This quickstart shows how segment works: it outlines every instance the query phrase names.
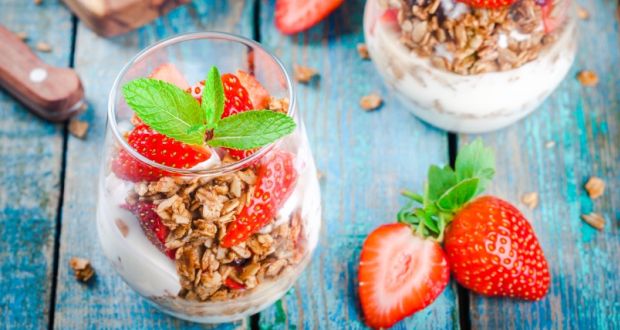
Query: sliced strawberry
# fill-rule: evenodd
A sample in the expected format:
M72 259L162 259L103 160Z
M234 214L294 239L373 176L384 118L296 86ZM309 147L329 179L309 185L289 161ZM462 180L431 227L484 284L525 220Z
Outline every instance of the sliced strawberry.
M257 179L253 195L242 211L228 227L227 232L220 244L224 247L230 247L243 242L274 219L279 209L292 193L297 177L297 173L294 167L294 155L284 151L275 150L263 157L258 166L257 175Z
M236 71L236 75L249 94L250 98L252 104L255 109L266 109L269 104L270 94L260 83L254 76L250 74L240 70Z
M251 102L249 94L245 87L241 84L241 80L233 74L222 74L222 80L224 89L225 99L224 111L222 117L225 118L231 115L242 112L254 109L252 102Z
M277 28L284 34L291 34L303 31L313 26L325 18L342 4L345 0L277 0L275 7L275 23Z
M446 232L445 247L448 259L457 281L466 288L483 295L514 297L529 300L538 300L545 296L549 288L550 276L547 262L531 225L519 211L509 203L498 198L490 196L484 196L473 201L458 212Z
M257 149L247 150L243 150L231 149L225 148L227 151L229 156L233 159L237 161L244 159L248 157L254 153Z
M562 25L567 15L568 5L562 3L560 6L554 6L554 0L543 0L541 7L543 22L545 33L551 33Z
M169 233L169 229L164 225L161 219L155 210L155 204L149 202L140 201L134 204L130 204L122 205L121 207L129 211L135 215L139 222L146 236L150 241L154 245L171 259L175 259L175 250L166 249L165 245L166 239Z
M142 125L134 128L127 138L127 143L139 153L151 160L163 165L176 168L187 169L207 160L211 157L211 152L207 149L199 147L191 146L175 140L157 132L145 125ZM132 157L127 151L121 150L118 156L112 163L112 171L120 178L134 182L143 181L151 181L159 179L162 175L173 175L145 164Z
M241 284L234 280L229 277L224 281L224 285L229 288L233 290L240 290L245 289L245 285Z
M203 90L204 90L205 82L206 81L202 80L192 86L187 88L186 92L190 94L197 100L201 103Z
M466 4L470 6L475 8L498 9L512 5L516 0L456 0L458 1Z
M190 87L190 86L176 66L170 63L165 63L156 68L151 74L148 78L155 79L165 81L169 83L173 84L180 88L184 90Z
M425 239L413 234L411 227L404 224L386 224L377 228L366 238L361 252L358 277L359 281L359 295L367 326L375 328L387 328L406 317L424 308L433 302L446 286L449 280L449 268L443 251L437 242Z

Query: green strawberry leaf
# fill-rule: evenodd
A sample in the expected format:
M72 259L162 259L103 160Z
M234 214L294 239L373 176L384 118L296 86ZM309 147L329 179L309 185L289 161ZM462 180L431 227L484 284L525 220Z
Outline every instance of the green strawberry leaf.
M241 150L246 150L261 147L270 143L274 142L280 138L293 132L296 126L294 120L285 114L269 110L253 110L235 114L220 120L217 126L213 131L213 138L206 143L214 147L223 147Z
M428 199L431 201L435 201L447 191L450 187L454 186L457 182L457 177L454 171L447 165L442 168L434 165L429 166L427 182L428 184Z
M480 178L469 178L461 181L449 189L438 199L437 204L440 210L445 211L455 211L461 208L462 206L476 195L480 182Z
M129 82L123 86L122 90L125 100L143 122L156 131L181 142L197 145L202 145L204 140L205 128L194 128L204 123L204 117L199 104L191 95L174 85L160 80L145 78L141 78Z
M459 152L456 159L455 166L456 177L459 182L463 180L476 177L481 179L476 192L476 195L482 192L486 186L492 179L495 173L495 159L493 150L484 146L480 138L478 138L471 143L463 147Z
M201 106L205 115L207 128L210 129L215 128L220 120L224 110L224 104L225 98L224 93L224 89L220 74L217 68L214 65L209 72L205 84L205 88L203 89L202 102Z

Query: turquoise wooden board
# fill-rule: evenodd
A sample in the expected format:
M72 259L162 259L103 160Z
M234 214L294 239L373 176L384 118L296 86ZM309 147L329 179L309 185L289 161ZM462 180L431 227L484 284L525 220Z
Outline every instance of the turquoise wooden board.
M22 329L27 327L44 328L48 322L54 263L54 251L57 213L61 186L61 167L63 150L64 126L50 124L34 116L7 94L0 92L0 238L0 327ZM56 1L49 1L39 8L32 1L6 0L0 3L0 23L10 30L28 32L31 46L42 40L53 46L52 53L38 54L49 63L59 66L69 65L71 51L72 27L70 13ZM18 12L29 13L28 15L14 15ZM56 26L54 30L45 28L51 25Z
M617 4L611 1L587 1L580 4L589 11L591 19L580 22L580 44L577 59L570 74L539 110L516 125L500 132L483 135L485 141L496 148L498 156L498 172L492 188L493 193L517 203L523 193L532 191L539 192L539 206L530 212L523 204L518 204L533 225L549 262L552 276L552 286L547 298L535 303L486 298L471 294L470 316L472 328L487 329L512 327L530 329L620 329L620 285L618 281L620 254L619 218L620 214L620 195L616 187L620 181L619 163L620 127L620 68L618 23L615 13ZM583 186L590 176L599 176L607 182L607 189L604 196L594 201L590 200ZM607 225L601 233L580 220L580 214L596 211L606 217ZM576 73L584 68L598 72L600 82L597 87L582 87L575 78ZM545 147L550 140L556 143L553 148ZM462 136L461 140L471 140L472 137Z
M311 264L283 302L281 311L276 305L260 315L260 328L337 329L355 329L364 327L357 297L357 267L361 246L366 235L379 224L394 222L397 211L405 200L398 195L402 188L420 189L430 163L446 163L448 159L447 135L422 123L409 113L386 88L371 62L361 60L356 49L357 43L363 42L362 17L364 1L349 0L327 20L304 33L286 37L275 29L273 21L274 1L260 1L260 14L261 42L280 57L291 73L294 64L304 65L317 69L321 75L317 84L296 86L298 109L303 115L318 169L325 175L321 183L323 222L319 245ZM450 328L458 326L456 296L452 287L448 287L432 306L397 325L396 329L429 328ZM359 107L359 99L374 90L383 96L385 104L379 111L367 113Z
M158 40L179 33L217 29L236 32L248 36L252 34L252 6L245 6L243 1L229 1L199 2L175 10L168 15L139 30L120 37L109 39L100 38L80 24L77 31L77 44L75 52L75 67L83 79L90 108L81 119L88 121L90 125L87 139L83 141L72 137L68 140L64 204L62 212L62 231L60 241L60 269L57 281L57 295L54 328L65 329L88 327L121 329L188 328L200 328L200 325L181 321L159 312L130 289L113 270L103 255L97 236L95 221L97 177L99 173L101 148L105 128L107 109L107 97L114 79L124 64L139 51ZM67 264L70 258L77 255L90 259L98 274L93 284L87 287L75 281ZM216 327L223 330L246 326L240 322L233 324L226 324Z

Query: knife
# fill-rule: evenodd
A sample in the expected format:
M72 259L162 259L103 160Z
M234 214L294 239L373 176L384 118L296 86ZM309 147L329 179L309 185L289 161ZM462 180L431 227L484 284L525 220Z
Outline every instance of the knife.
M59 68L46 64L39 59L28 46L13 33L0 24L0 86L24 104L30 111L47 120L55 122L62 122L86 109L82 84L76 72L68 68Z

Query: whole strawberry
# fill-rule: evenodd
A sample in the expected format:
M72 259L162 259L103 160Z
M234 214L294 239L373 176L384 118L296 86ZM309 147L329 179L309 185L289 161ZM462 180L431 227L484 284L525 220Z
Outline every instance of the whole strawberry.
M485 196L477 199L467 205L456 214L446 232L444 244L448 259L457 280L461 285L473 291L490 296L502 296L532 300L538 300L545 296L549 287L550 277L547 262L532 227L519 210L504 200L491 196Z

